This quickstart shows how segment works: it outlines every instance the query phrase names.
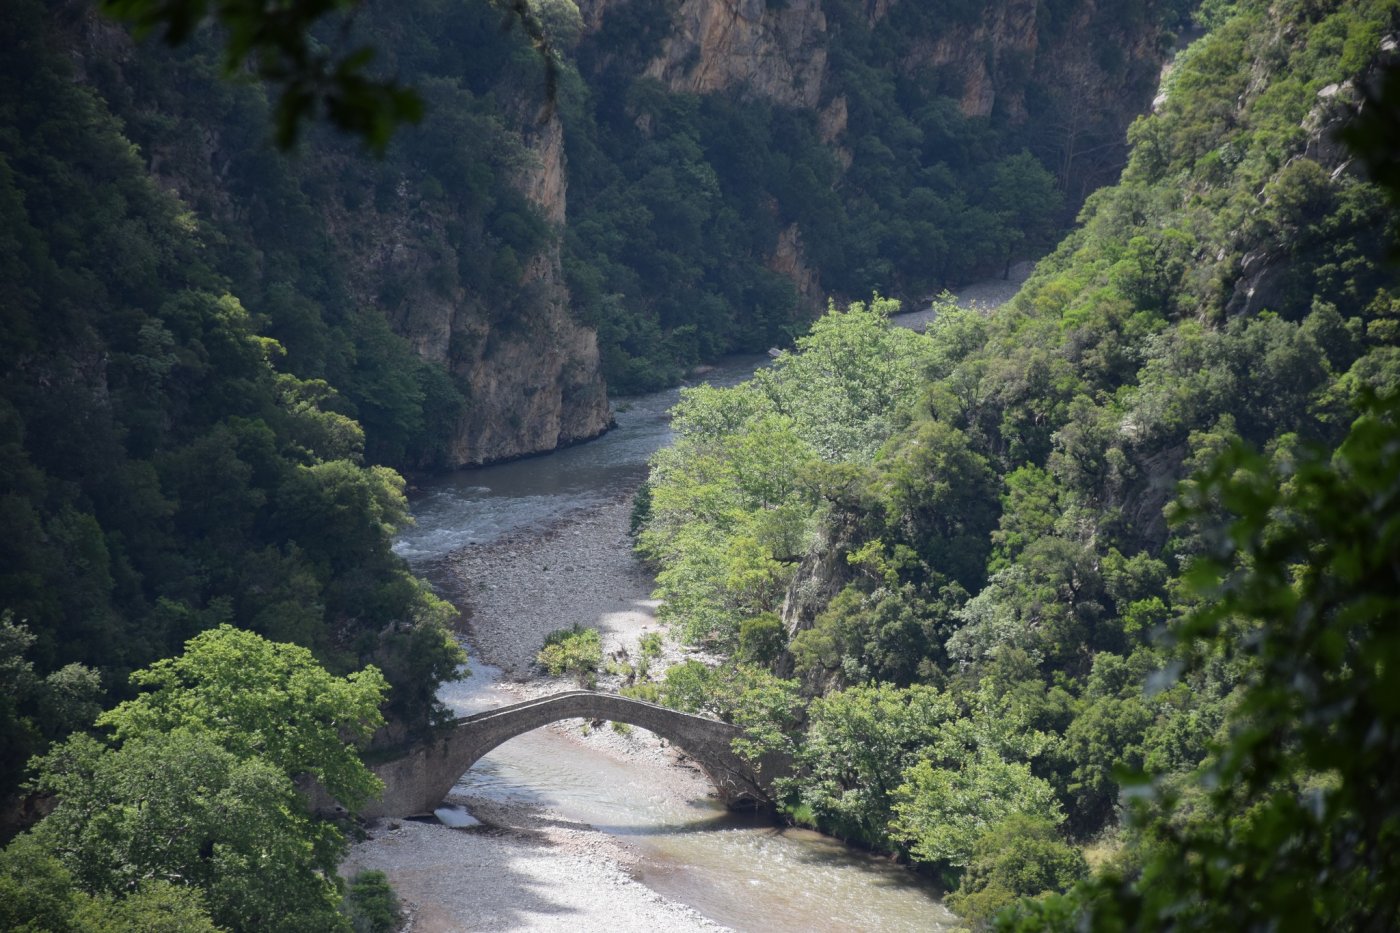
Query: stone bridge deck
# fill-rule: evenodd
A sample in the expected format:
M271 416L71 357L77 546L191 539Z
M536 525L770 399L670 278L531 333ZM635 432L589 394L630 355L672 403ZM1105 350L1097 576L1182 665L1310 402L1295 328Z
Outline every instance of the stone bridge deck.
M476 761L507 740L559 720L581 718L622 722L654 732L686 752L709 775L721 797L731 806L760 805L771 801L771 780L788 773L792 764L781 756L767 756L755 766L733 753L731 741L742 733L733 725L613 694L579 690L542 697L464 717L443 738L413 749L403 757L373 767L386 786L382 797L361 809L364 817L399 817L432 812ZM328 802L315 800L322 808Z

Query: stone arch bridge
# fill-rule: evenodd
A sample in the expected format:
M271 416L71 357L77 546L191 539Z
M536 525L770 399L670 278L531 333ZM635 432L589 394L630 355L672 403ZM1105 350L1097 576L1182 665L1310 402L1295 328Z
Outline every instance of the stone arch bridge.
M771 802L771 781L790 772L791 762L781 755L768 755L754 765L732 752L731 741L742 733L733 725L618 695L579 690L538 698L457 719L455 726L441 738L415 748L402 757L372 767L385 784L383 796L360 809L363 817L401 817L432 812L476 761L507 740L559 720L575 718L621 722L652 731L686 752L708 774L722 799L731 807L760 806ZM329 803L321 793L313 804L324 810Z

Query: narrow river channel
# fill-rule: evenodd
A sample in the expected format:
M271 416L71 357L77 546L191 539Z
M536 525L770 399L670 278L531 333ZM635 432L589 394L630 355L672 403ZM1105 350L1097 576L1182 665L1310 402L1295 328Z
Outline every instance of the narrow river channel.
M455 791L463 796L538 809L609 834L638 856L629 874L663 897L687 906L713 922L739 930L939 930L957 927L957 920L940 904L937 891L906 869L810 831L777 827L762 816L728 813L699 786L687 796L657 786L652 763L643 766L545 729L509 741L470 769ZM547 527L627 494L644 479L647 459L671 438L667 413L680 396L676 389L616 402L617 426L598 440L543 456L437 477L422 484L411 497L415 524L397 541L396 550L445 592L454 589L447 555L466 546L484 547ZM446 685L441 698L460 713L472 712L515 701L498 671L474 658L472 677ZM766 357L730 358L703 377L711 384L731 385L748 378ZM439 816L449 825L475 822L469 815L447 808Z

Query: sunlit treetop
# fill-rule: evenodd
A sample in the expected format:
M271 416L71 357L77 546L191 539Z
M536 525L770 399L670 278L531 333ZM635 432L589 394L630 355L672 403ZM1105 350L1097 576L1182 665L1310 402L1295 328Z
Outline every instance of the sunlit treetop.
M305 647L268 641L255 634L224 625L191 638L183 655L160 661L133 675L133 682L147 691L100 716L99 725L111 728L120 742L183 728L208 736L239 757L258 756L292 776L311 773L339 800L353 809L380 790L378 779L362 765L354 745L364 741L384 722L379 708L388 686L377 668L369 667L341 679L324 670Z

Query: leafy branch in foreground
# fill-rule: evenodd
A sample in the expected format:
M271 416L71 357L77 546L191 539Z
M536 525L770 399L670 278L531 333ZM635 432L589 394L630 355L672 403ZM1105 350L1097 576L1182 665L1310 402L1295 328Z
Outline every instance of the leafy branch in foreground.
M360 138L376 155L383 155L397 127L422 121L425 103L417 91L392 79L373 77L368 73L377 53L371 45L353 45L348 38L360 0L300 0L270 4L254 0L99 0L99 7L108 15L131 24L139 38L158 32L169 45L180 45L211 22L225 33L225 73L231 77L247 69L261 80L280 87L274 114L277 147L287 149L295 145L303 123L323 114L335 127ZM546 106L552 108L557 94L558 64L545 28L526 0L489 0L504 11L503 31L519 23L529 42L543 60ZM328 24L336 26L344 50L330 50L315 34Z
M417 92L392 80L368 77L367 70L375 55L373 48L364 45L339 52L329 50L312 34L320 25L337 19L343 39L360 0L306 0L269 6L258 0L155 0L100 0L100 8L111 16L132 24L139 38L159 31L170 46L182 44L207 23L214 23L225 32L225 72L231 76L249 68L258 78L281 87L275 108L275 137L279 148L288 149L296 142L302 123L322 112L336 127L360 137L375 153L383 153L396 126L420 121L424 104Z

